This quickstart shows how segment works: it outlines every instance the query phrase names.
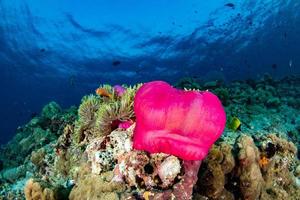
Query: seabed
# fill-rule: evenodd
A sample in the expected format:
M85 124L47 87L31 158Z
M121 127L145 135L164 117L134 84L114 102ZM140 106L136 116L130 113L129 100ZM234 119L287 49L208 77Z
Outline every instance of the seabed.
M74 107L64 110L54 101L45 106L40 114L29 121L26 125L19 127L14 138L0 148L0 199L52 200L71 199L75 200L94 199L128 199L197 199L201 200L210 199L214 200L222 199L229 200L234 199L261 200L300 200L300 154L298 150L300 146L300 77L292 76L279 80L275 80L266 75L262 80L233 81L229 84L225 84L221 81L199 82L191 78L185 78L178 82L175 87L185 89L208 90L216 94L220 99L226 111L227 123L224 133L212 147L206 159L202 161L200 169L192 168L193 164L184 161L174 156L161 153L152 154L142 151L134 150L132 146L132 136L135 124L135 115L133 109L133 101L135 93L141 85L125 86L126 92L121 96L117 96L111 85L104 85L100 86L106 94L91 94L83 97L79 107ZM120 122L126 122L128 126L119 127ZM193 193L188 192L193 186Z

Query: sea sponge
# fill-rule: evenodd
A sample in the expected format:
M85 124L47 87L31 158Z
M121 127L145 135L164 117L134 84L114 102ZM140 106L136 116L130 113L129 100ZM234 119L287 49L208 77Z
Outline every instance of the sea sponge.
M44 160L46 153L44 148L42 148L36 151L33 151L30 158L31 162L39 169L44 164Z
M125 184L113 182L111 180L113 176L113 174L110 170L110 172L104 173L100 175L90 174L86 176L79 180L78 184L75 185L70 194L69 197L70 200L94 199L109 200L119 199L118 194L125 191Z
M29 179L26 184L24 190L26 200L54 200L56 199L53 190L50 189L46 187L42 184L32 179Z
M211 146L221 135L225 127L226 119L226 115L223 107L217 96L207 91L202 92L196 91L185 91L176 89L172 87L167 83L162 81L153 81L145 84L138 90L134 100L134 109L136 116L136 127L134 131L134 149L143 150L153 153L159 153L161 152L177 156L185 160L202 160L206 155Z
M221 143L219 146L214 145L201 167L200 175L198 183L199 189L202 194L212 199L228 199L226 200L234 199L233 194L226 190L225 187L227 177L225 176L232 171L235 165L235 160L232 153L232 147L225 143Z
M264 180L261 173L259 163L260 156L258 148L255 145L252 138L249 136L245 135L241 135L238 139L238 146L240 150L239 151L238 157L239 163L238 174L240 182L240 190L244 199L251 200L255 200L259 198L262 192L264 185Z
M264 172L263 176L265 181L265 192L263 193L263 197L271 199L288 199L288 198L292 199L296 194L297 186L296 185L296 179L293 174L293 170L297 165L295 160L297 149L295 145L291 142L279 137L274 134L271 134L265 137L265 141L262 142L262 154L268 155L269 146L273 146L275 152L269 156L269 162L267 167L263 168Z

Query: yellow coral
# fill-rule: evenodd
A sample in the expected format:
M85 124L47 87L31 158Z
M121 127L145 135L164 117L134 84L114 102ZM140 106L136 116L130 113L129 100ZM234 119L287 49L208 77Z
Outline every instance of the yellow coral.
M96 113L99 108L101 101L97 96L93 95L89 95L84 97L80 106L79 105L78 113L79 119L76 121L75 126L75 130L74 139L76 143L80 143L85 140L87 139L88 135L93 133L93 131L95 124L96 117Z
M146 200L149 200L149 196L155 195L149 191L145 191L143 194L143 198Z
M25 186L24 191L26 200L55 200L55 196L53 191L51 189L47 188L43 188L39 182L35 182L33 179L29 179Z
M69 196L69 200L74 200L91 199L114 200L114 199L118 200L119 198L117 193L124 192L126 188L124 184L120 183L116 183L111 181L113 175L112 171L99 175L90 174L80 179L76 185L72 190Z

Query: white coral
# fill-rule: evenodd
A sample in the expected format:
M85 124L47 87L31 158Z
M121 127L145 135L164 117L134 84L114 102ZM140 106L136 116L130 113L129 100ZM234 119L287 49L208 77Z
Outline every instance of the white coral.
M114 165L119 156L123 155L125 153L132 151L132 138L134 126L133 124L131 127L126 130L121 130L117 129L107 136L105 137L96 138L90 142L85 151L89 162L91 163L92 173L99 174L104 171L111 169Z
M158 174L163 183L163 186L167 186L173 183L174 180L180 172L181 168L180 162L178 158L174 156L169 156L164 160L158 168Z

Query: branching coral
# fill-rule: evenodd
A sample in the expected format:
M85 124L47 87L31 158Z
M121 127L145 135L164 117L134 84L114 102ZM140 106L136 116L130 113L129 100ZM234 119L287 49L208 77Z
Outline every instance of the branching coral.
M60 113L62 110L58 104L55 102L53 101L51 102L45 106L43 107L41 115L43 115L41 116L47 119L51 119L55 117L56 115L60 114Z

